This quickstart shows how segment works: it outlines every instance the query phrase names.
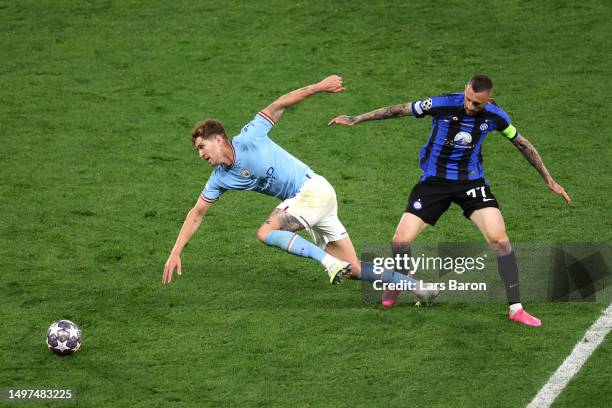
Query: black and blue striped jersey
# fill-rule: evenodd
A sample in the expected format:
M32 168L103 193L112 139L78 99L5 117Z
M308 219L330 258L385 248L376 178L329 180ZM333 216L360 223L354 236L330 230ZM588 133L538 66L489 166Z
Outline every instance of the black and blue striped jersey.
M518 133L505 111L493 103L489 103L475 116L468 116L464 109L464 92L433 97L412 103L413 114L419 119L427 115L432 116L432 128L427 141L420 153L420 166L423 171L421 181L433 177L456 181L466 181L484 178L481 147L483 140L490 131L497 130L510 140L514 139Z

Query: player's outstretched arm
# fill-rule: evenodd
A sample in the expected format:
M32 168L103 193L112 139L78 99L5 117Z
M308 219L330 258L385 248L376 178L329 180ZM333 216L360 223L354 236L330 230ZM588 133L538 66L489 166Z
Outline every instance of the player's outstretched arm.
M190 210L185 219L171 253L166 262L163 274L163 284L167 284L171 282L174 271L175 269L180 276L182 273L180 256L183 249L198 229L202 222L205 215L212 204L204 200L200 197L194 207Z
M511 141L518 149L529 163L537 170L544 179L549 189L554 192L562 196L567 203L570 204L570 197L562 186L556 183L545 166L540 156L535 148L526 138L519 134Z
M280 97L262 111L267 115L275 122L279 119L282 114L287 107L297 104L310 96L321 92L336 93L344 91L345 89L342 83L342 78L337 75L331 75L317 83L300 88L286 94Z
M356 116L341 115L331 120L328 124L328 126L335 125L339 125L352 126L359 123L372 120L379 120L404 116L408 116L413 115L412 108L412 103L405 103L382 108Z

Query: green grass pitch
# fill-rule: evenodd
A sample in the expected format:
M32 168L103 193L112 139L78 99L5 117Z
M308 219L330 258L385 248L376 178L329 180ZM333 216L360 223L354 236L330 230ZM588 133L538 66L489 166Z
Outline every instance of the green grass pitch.
M333 73L342 75L348 90L342 94L317 96L288 111L270 136L329 180L338 192L341 217L356 244L389 241L405 205L406 195L419 176L418 152L429 131L428 122L407 118L368 123L351 129L325 126L336 115L358 113L443 92L460 90L472 73L487 72L496 83L495 98L540 153L555 178L574 199L571 208L549 192L539 176L511 144L492 134L484 144L486 175L502 207L512 242L611 242L610 68L612 5L601 1L383 2L291 2L268 0L251 2L184 1L0 2L0 317L0 387L75 389L78 407L188 407L217 406L340 407L520 407L529 402L606 305L599 303L533 303L528 306L545 324L536 330L506 322L506 306L500 303L464 304L441 303L423 310L406 305L388 311L362 302L357 281L330 288L318 265L268 248L256 241L255 232L277 201L251 193L227 193L213 209L183 255L183 275L166 288L161 285L162 268L184 217L211 172L190 146L190 128L204 117L220 118L233 135L260 109L285 92ZM608 337L559 398L556 407L602 406L612 398L611 341ZM82 326L83 349L70 358L57 358L46 349L43 338L48 325L59 318L70 318ZM454 208L419 238L424 242L481 242L479 232Z

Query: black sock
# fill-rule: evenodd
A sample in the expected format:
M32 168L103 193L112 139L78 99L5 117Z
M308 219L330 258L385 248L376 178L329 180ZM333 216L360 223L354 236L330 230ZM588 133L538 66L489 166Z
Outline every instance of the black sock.
M508 301L510 306L511 304L520 303L519 278L518 277L518 268L515 255L512 250L510 253L497 256L498 264L498 271L505 286Z
M393 258L395 259L398 254L402 260L400 263L399 267L394 268L396 271L405 275L409 275L411 271L410 267L413 263L410 263L408 268L404 268L404 258L411 258L411 251L410 244L402 243L392 243Z

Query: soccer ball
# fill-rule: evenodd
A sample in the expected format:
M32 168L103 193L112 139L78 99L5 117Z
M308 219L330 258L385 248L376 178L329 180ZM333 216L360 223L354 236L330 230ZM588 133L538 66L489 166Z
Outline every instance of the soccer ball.
M71 321L67 320L59 320L52 324L47 331L46 340L47 345L51 351L58 355L62 355L63 356L72 354L80 348L81 344L81 332L77 325Z

